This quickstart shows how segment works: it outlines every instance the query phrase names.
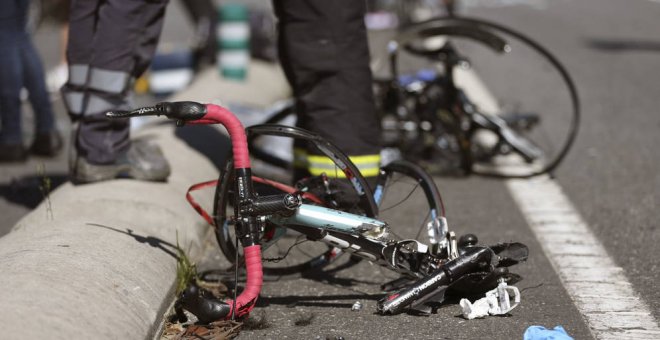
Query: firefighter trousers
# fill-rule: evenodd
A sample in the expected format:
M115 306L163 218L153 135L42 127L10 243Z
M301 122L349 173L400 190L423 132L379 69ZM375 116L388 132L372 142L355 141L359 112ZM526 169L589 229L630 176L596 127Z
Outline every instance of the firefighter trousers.
M73 121L78 123L74 146L78 154L93 164L113 164L119 155L127 150L130 145L128 120L107 119L103 114L110 110L131 108L130 99L132 84L148 67L155 51L162 26L167 0L71 0L67 59L69 67L69 80L62 89L63 100Z
M375 111L367 34L364 22L366 7L365 1L347 0L274 0L273 4L278 21L279 40L278 49L282 66L286 76L293 89L298 117L298 126L319 134L333 143L348 155L366 177L377 176L380 158L380 123ZM323 172L334 177L333 163L328 158L318 156L319 152L299 142L294 145L295 164L300 165L294 177L299 178L305 174L318 175Z

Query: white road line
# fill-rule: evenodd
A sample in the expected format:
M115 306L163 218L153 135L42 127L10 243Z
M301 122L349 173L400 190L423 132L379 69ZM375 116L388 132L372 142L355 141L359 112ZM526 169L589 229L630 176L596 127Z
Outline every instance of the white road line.
M531 179L514 179L506 181L506 185L572 299L580 312L584 317L594 336L598 339L660 339L660 329L647 304L641 300L626 277L622 268L616 265L603 246L574 207L559 185L547 176L541 176ZM476 103L490 112L497 111L497 101L473 72L459 71L455 75L457 81Z
M507 186L562 282L578 308L584 316L596 338L601 339L660 339L660 330L646 303L639 298L625 276L622 268L616 265L582 218L572 205L558 184L546 176L542 176L532 179L507 181Z

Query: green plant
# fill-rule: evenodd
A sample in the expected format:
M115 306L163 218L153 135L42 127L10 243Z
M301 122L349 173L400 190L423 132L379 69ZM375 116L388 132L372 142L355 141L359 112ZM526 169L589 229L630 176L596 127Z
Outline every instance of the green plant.
M195 264L191 262L186 252L179 246L178 231L176 237L177 263L177 277L176 294L177 296L187 287L189 283L197 281L198 277L197 269Z
M50 220L54 220L50 197L50 193L52 189L52 182L50 178L46 174L45 170L45 166L42 162L41 164L37 165L37 173L40 178L40 183L39 188L41 192L46 203L46 208L47 216Z

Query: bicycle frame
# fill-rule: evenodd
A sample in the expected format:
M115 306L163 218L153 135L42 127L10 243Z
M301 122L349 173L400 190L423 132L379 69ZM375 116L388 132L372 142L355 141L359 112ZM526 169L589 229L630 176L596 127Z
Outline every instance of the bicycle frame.
M336 210L307 204L301 204L292 216L280 215L271 216L268 221L282 227L294 230L305 235L309 239L325 243L361 257L410 277L424 277L437 268L443 262L438 258L431 256L429 247L415 240L398 240L392 239L389 231L390 227L384 222L379 220Z
M429 247L415 240L391 240L387 224L377 219L303 203L302 193L287 193L259 197L254 189L245 130L238 119L229 111L217 105L205 105L193 102L164 102L155 106L129 111L108 112L107 116L116 118L150 115L163 115L177 120L177 124L208 124L219 123L225 126L232 141L234 184L234 210L237 236L243 248L247 277L245 289L237 298L224 301L206 299L200 295L197 286L189 286L180 296L175 308L183 308L200 313L199 318L205 321L247 316L254 307L263 283L263 271L261 253L260 234L268 222L300 232L310 239L324 242L348 251L416 279L413 283L379 301L378 312L392 314L401 312L405 307L418 305L434 299L450 285L463 282L469 287L492 286L493 278L502 279L509 272L500 270L498 263L506 267L526 259L527 247L515 243L502 244L491 247L476 246L476 236L462 241L463 248L459 250L455 239L451 240L452 233L438 236L450 238L450 242L445 244L447 252L438 256L430 251ZM430 227L436 232L446 230L446 224L433 223ZM347 170L356 167L345 163Z

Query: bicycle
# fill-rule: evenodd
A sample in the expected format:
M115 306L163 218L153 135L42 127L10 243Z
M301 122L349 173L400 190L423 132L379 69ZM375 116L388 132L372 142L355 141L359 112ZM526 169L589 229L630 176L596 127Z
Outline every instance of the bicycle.
M181 312L184 308L196 315L202 323L222 319L246 317L254 307L263 283L262 246L273 239L272 228L292 229L311 240L324 243L352 253L401 274L403 279L391 285L397 290L378 301L378 312L382 314L395 314L407 310L430 312L434 305L443 301L445 292L478 294L520 279L518 275L509 272L507 268L525 260L528 255L528 248L520 243L502 243L489 247L478 245L476 236L468 234L457 239L454 233L448 230L440 195L432 181L425 183L425 193L435 210L434 222L427 225L430 246L414 239L397 239L390 226L376 217L382 192L373 195L365 180L348 158L321 137L299 129L282 126L258 126L250 129L282 134L291 133L304 135L316 141L323 150L339 154L333 160L359 194L358 202L348 205L324 200L333 198L333 193L323 192L328 186L323 176L312 182L308 181L307 186L320 185L321 191L294 189L282 184L252 176L246 133L239 120L229 111L217 105L188 102L163 102L151 107L145 107L130 111L107 112L107 117L120 118L153 115L162 115L177 121L177 125L192 124L221 124L228 130L232 144L233 160L221 177L221 182L233 191L219 192L216 200L232 202L233 216L218 216L215 221L228 221L235 231L237 246L240 242L247 276L245 288L240 295L225 301L207 297L198 287L191 285L178 298L176 308ZM409 163L400 162L383 168L383 173L422 171ZM205 213L194 201L190 203L211 223L215 223L214 218ZM387 183L387 175L380 179L381 184ZM207 181L196 186L209 185Z
M394 138L390 143L402 145L403 153L412 160L425 163L430 167L440 158L452 160L464 173L498 177L530 177L554 171L567 154L577 134L580 115L579 97L573 81L565 67L546 49L525 35L500 25L479 19L460 17L448 17L433 19L413 25L399 34L389 45L390 70L395 80L390 83L383 100L384 119L390 118L383 126ZM512 36L540 55L556 70L568 91L570 102L570 114L558 124L549 116L536 113L502 112L484 112L456 82L455 73L457 69L469 67L469 60L458 52L452 38L466 38L477 42L498 54L510 53L512 47L501 35ZM398 55L401 50L439 64L442 73L432 70L414 76L400 77ZM520 172L506 172L496 167L484 167L484 163L497 163L496 157L504 155L516 155L519 163L530 165ZM428 38L448 37L442 45L428 45ZM552 135L550 145L543 147L541 141L543 137L540 132ZM552 151L555 144L560 146Z
M398 34L388 45L388 58L391 77L374 81L377 111L380 115L383 143L386 148L397 150L397 156L421 165L433 174L476 175L510 178L525 178L553 172L567 155L577 135L580 119L580 106L578 93L570 74L555 56L532 39L509 28L484 20L451 16L413 24ZM456 81L455 72L470 65L468 59L459 52L452 39L463 38L476 42L497 54L509 54L512 46L503 36L510 36L545 59L556 71L568 92L569 109L565 115L543 115L537 112L485 112ZM432 62L435 67L410 74L401 74L399 65L402 51ZM291 168L291 162L281 157L277 157L254 146L252 154L257 158L280 168ZM266 124L278 123L294 113L295 107L291 104L276 112L266 120ZM514 173L507 168L492 165L503 161L522 165ZM429 44L429 39L444 38L442 44ZM254 136L249 141L251 145L258 145Z

